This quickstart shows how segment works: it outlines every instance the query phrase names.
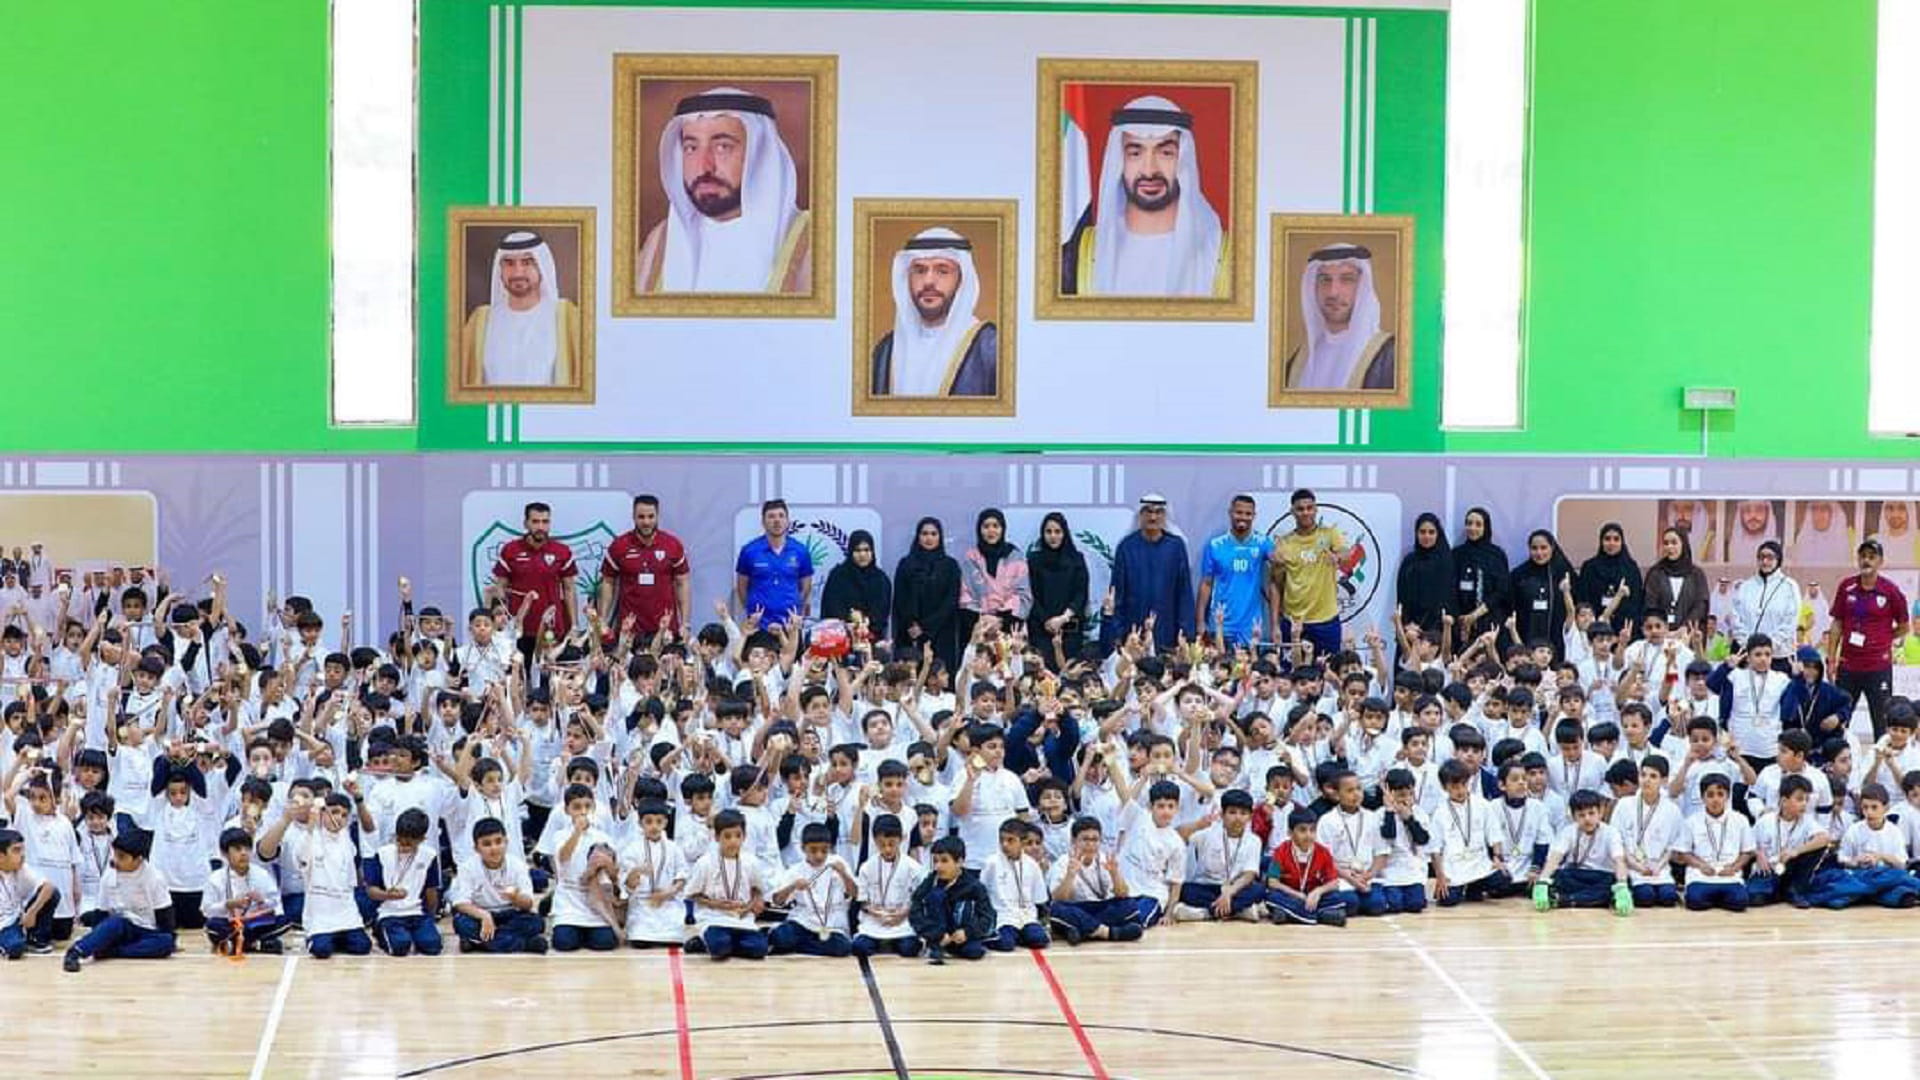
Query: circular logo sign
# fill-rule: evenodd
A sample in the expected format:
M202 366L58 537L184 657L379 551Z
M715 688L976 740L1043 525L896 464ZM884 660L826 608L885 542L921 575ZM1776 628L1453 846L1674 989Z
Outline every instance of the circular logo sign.
M1385 561L1377 538L1366 521L1348 508L1335 503L1319 502L1316 506L1319 524L1337 529L1352 546L1352 550L1336 561L1336 595L1340 620L1344 623L1360 615L1367 607L1379 587ZM1297 526L1289 513L1276 519L1268 527L1267 534L1277 542Z

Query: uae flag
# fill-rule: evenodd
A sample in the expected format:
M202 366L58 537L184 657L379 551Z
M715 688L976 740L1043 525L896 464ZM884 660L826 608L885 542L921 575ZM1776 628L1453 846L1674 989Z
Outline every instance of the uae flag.
M1070 237L1075 229L1090 217L1093 205L1092 172L1088 139L1086 88L1084 84L1069 83L1064 87L1062 117L1060 199L1060 219L1064 232L1062 238L1063 243Z

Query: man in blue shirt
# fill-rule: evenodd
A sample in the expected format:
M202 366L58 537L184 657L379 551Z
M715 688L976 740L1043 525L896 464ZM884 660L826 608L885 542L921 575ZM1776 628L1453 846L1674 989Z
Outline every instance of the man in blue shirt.
M1135 629L1143 627L1149 615L1154 617L1153 635L1157 649L1170 650L1182 633L1191 641L1195 628L1191 571L1184 539L1167 530L1167 501L1163 495L1150 493L1141 497L1137 529L1122 540L1116 548L1110 583L1111 614L1102 617L1102 638L1109 650Z
M1257 639L1279 640L1271 615L1278 610L1278 594L1268 575L1268 563L1274 558L1275 544L1266 534L1255 531L1256 503L1251 495L1237 493L1229 503L1229 529L1211 538L1203 549L1196 612L1203 633L1222 625L1227 644L1246 645Z
M783 499L773 499L762 504L762 520L764 535L743 546L737 559L735 598L744 616L759 611L763 627L783 622L796 612L804 618L809 612L813 571L810 555L805 546L789 537L789 511Z

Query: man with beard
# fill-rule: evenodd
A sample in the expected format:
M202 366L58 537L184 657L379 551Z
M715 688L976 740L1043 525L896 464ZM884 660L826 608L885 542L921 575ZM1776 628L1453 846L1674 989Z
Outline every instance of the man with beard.
M1393 390L1396 375L1394 334L1381 328L1381 310L1374 282L1371 250L1356 243L1338 243L1319 249L1310 256L1301 279L1301 300L1306 337L1287 359L1285 384L1290 388L1324 390Z
M636 281L639 292L807 293L812 289L809 212L798 207L797 174L793 159L776 125L773 105L768 99L730 87L720 87L681 100L662 133L659 149L661 182L669 203L668 216L648 233L637 258Z
M1854 709L1865 696L1876 741L1886 733L1886 711L1892 691L1892 656L1911 627L1906 597L1898 587L1880 574L1885 552L1877 540L1869 539L1859 544L1855 552L1859 573L1840 581L1829 612L1834 620L1824 642L1830 670L1836 670L1835 685L1849 695Z
M569 546L551 538L551 508L544 502L529 502L524 508L522 536L504 544L492 568L494 588L504 594L509 611L518 615L525 603L525 614L520 625L519 649L530 665L535 644L546 631L558 638L564 637L578 620L575 582L577 571Z
M875 396L995 396L998 382L996 326L973 316L981 293L970 241L951 228L933 227L916 234L893 258L891 278L896 327L877 342L871 356L870 393Z
M1217 212L1206 200L1200 181L1192 115L1165 97L1151 95L1135 98L1114 113L1099 175L1099 189L1092 219L1078 221L1062 250L1061 291L1063 295L1222 297L1229 295L1229 249Z
M495 251L490 279L490 302L475 309L468 316L461 333L461 356L468 386L539 386L570 385L573 381L581 331L580 313L574 302L559 297L554 258L545 240L536 232L521 230L507 233Z

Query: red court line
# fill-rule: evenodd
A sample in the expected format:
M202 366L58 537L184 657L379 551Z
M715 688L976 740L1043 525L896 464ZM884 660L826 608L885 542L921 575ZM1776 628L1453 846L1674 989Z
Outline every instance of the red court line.
M694 1080L689 1021L683 973L682 952L679 946L670 946L668 950L669 963L674 1001L680 1072L682 1080Z
M1110 1080L1110 1077L1081 1024L1063 988L1045 957L1044 950L1027 950L1034 960L1048 986L1067 1025L1077 1041L1095 1080Z

